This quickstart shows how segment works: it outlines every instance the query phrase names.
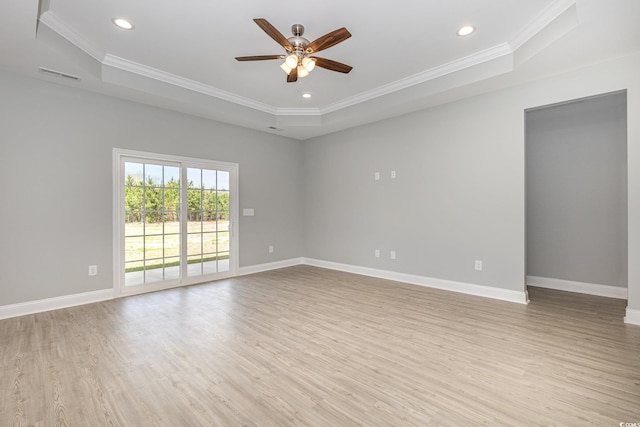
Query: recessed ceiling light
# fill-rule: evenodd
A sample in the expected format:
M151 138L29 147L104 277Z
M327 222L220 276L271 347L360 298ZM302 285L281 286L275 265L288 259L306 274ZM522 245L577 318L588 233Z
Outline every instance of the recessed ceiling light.
M129 30L133 29L134 27L132 23L126 19L122 18L115 18L111 21L118 27L122 29Z
M306 98L311 98L312 95L309 93L305 93L301 95L303 96L301 97Z
M472 26L463 26L465 27L461 27L457 32L458 35L461 36L465 36L469 35L475 31L475 28Z

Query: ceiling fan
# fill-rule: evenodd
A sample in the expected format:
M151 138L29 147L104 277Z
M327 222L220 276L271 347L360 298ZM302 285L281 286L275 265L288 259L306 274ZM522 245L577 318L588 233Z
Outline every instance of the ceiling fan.
M326 34L311 42L302 36L304 32L304 25L294 24L292 28L293 37L287 38L264 18L257 18L253 21L266 33L286 50L286 55L266 55L235 57L239 61L255 61L262 60L285 59L281 67L287 74L287 82L296 82L298 78L306 77L315 66L347 74L352 70L351 66L333 60L312 56L317 52L331 47L351 37L349 31L343 27Z

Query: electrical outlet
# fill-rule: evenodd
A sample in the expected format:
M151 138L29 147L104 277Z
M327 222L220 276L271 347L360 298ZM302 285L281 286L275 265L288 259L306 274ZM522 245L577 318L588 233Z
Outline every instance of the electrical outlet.
M375 172L374 175L374 180L376 180L376 181L380 180L380 172Z
M480 260L475 260L475 270L478 271L482 271L483 267L483 262Z
M392 170L390 174L390 177L393 179L395 179L397 175L396 176L396 171L394 170Z
M391 260L395 260L396 258L396 251L390 251L390 258Z
M88 275L91 276L97 276L98 272L97 267L97 265L90 265L88 268Z
M374 253L374 254L376 258L380 258L380 250L378 249L376 249Z
M274 251L274 246L272 245L271 244L268 248L268 252L271 253L275 252Z

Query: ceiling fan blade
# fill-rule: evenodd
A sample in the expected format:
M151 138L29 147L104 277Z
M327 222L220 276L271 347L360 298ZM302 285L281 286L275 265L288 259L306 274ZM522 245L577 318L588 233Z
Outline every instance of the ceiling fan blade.
M323 58L315 57L312 56L311 58L315 60L315 65L319 67L338 72L345 73L349 73L354 67L335 61Z
M258 26L274 40L288 51L292 51L293 47L286 37L264 18L257 18L253 20Z
M252 61L267 60L280 59L284 59L284 55L260 55L258 56L252 56L236 57L234 58L238 61Z
M347 29L343 27L326 34L311 42L306 48L306 53L315 53L333 46L351 37L350 33Z
M287 82L296 82L298 78L298 71L296 66L295 68L293 68L287 76Z

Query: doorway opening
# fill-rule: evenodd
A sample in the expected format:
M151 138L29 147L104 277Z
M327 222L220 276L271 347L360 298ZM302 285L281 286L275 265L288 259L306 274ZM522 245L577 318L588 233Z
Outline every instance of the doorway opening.
M627 295L627 113L626 90L528 110L525 113L526 178L526 284L530 286L624 299Z

